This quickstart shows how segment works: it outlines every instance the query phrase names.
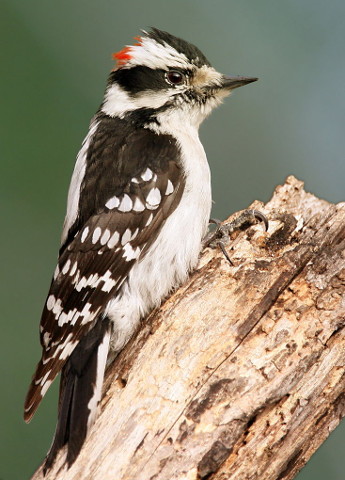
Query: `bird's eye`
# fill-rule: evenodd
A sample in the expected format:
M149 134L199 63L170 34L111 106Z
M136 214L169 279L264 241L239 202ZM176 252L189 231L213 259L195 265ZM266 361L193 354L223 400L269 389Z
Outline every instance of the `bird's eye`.
M179 85L181 85L185 80L185 76L180 72L176 70L171 70L167 72L165 76L168 83L174 86Z

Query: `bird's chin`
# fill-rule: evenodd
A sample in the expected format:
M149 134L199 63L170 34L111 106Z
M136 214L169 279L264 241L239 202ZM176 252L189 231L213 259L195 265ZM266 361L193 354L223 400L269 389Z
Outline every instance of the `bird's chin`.
M233 90L232 89L222 88L217 92L217 93L215 96L219 103L220 103L227 97L231 95Z
M204 103L205 109L209 109L209 113L210 112L215 108L221 104L225 98L231 95L232 91L231 89L221 88L214 88L214 87L208 91L206 95L207 99Z

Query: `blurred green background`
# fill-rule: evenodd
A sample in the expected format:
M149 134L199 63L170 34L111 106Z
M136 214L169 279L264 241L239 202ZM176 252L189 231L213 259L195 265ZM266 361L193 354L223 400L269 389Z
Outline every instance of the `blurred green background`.
M1 182L2 254L1 376L2 380L1 411L0 480L27 479L42 460L50 444L56 420L57 384L51 389L30 426L25 425L22 419L22 406L27 387L40 353L38 337L38 322L56 260L68 185L76 154L87 130L89 121L101 101L107 74L112 67L111 53L120 49L144 28L155 26L191 41L200 47L216 68L225 73L259 76L261 81L237 91L202 127L201 136L213 171L214 216L223 218L231 212L244 208L254 199L268 201L274 187L291 173L304 180L308 190L333 202L344 201L345 103L344 81L345 75L345 0L289 0L285 1L177 0L170 2L155 0L117 2L113 0L63 0L53 2L48 0L2 0L0 13L1 57ZM345 476L345 425L339 427L298 476L298 480L343 480Z

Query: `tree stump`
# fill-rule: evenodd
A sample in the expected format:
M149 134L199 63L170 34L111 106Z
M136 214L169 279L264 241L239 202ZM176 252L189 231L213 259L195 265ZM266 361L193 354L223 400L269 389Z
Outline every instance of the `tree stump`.
M235 235L227 249L233 264L227 261L220 250L204 249L198 267L187 283L174 293L142 323L141 329L108 369L100 415L77 460L68 471L65 467L63 451L45 478L67 480L226 480L291 480L337 425L345 413L345 203L334 205L305 192L303 183L289 176L285 184L277 187L272 198L265 206L256 201L251 207L262 211L270 219L268 232L259 224ZM44 478L40 467L32 479Z

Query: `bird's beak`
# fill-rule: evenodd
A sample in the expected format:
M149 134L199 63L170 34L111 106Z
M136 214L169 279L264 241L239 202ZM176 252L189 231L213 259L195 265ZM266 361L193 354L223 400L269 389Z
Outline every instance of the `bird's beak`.
M225 89L231 90L248 84L254 82L258 80L258 78L254 77L234 76L233 77L227 76L224 75L222 79L221 87Z

